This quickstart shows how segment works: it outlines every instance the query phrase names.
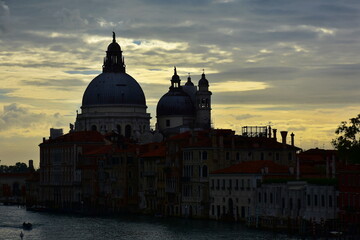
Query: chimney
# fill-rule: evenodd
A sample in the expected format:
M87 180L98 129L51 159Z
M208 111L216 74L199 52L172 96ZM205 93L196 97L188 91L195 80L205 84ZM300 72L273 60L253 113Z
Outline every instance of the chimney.
M270 139L272 135L271 130L272 130L270 125L268 128L268 136Z
M276 142L277 140L277 134L276 136L277 132L277 129L272 129L273 131L273 137Z
M28 168L31 172L35 171L33 164L33 160L29 160L28 165L29 165Z
M291 133L290 137L291 135L291 146L294 146L294 138L295 134L293 133Z
M285 131L281 131L280 134L281 132L282 139L282 143L285 144L286 144L287 133L289 132Z

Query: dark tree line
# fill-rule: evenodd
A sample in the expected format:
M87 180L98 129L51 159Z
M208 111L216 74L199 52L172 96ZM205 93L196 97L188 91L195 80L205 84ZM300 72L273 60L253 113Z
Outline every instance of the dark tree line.
M360 113L358 116L349 120L349 122L343 121L338 127L335 132L339 136L331 141L333 145L338 151L340 157L350 163L360 163Z
M4 165L0 165L0 173L22 173L29 172L29 171L28 167L26 163L17 162L15 165L10 166Z

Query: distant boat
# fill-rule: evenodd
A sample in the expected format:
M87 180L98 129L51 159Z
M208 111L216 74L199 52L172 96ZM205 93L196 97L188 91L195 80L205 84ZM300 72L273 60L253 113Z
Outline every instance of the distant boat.
M24 222L23 223L23 228L24 230L28 230L32 229L32 225L29 221L28 223Z

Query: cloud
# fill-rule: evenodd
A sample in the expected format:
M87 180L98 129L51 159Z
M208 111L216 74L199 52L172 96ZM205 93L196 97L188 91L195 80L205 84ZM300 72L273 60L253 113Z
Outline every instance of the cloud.
M259 115L247 114L244 114L240 115L233 115L233 117L237 120L242 120L252 118L257 118L261 116Z
M8 31L9 27L10 19L10 10L8 6L9 5L6 5L4 1L0 1L0 34Z
M20 135L26 131L30 130L31 131L35 131L41 128L41 129L49 127L52 123L54 126L58 126L61 122L61 116L58 112L53 115L49 115L45 113L41 112L40 113L32 112L26 107L22 107L15 103L3 106L3 111L0 115L0 133L9 130L15 130Z
M87 26L89 23L89 21L81 16L80 11L77 9L72 9L62 8L62 9L58 11L54 14L55 18L57 18L63 26L64 27L74 28Z

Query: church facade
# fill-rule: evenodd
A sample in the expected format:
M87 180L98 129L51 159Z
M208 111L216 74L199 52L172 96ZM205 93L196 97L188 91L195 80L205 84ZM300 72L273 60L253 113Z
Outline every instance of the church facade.
M115 131L124 136L129 138L138 136L150 130L150 115L147 111L146 101L144 93L141 87L135 79L126 73L126 68L120 45L116 42L115 33L113 33L113 40L108 47L106 53L103 66L103 72L92 80L85 91L82 100L81 113L77 114L75 126L75 131L98 131L103 134L111 131Z
M85 90L82 101L81 113L77 113L75 127L75 131L97 131L103 134L114 131L121 135L134 140L147 139L151 139L150 128L150 115L147 111L146 99L143 90L137 81L126 72L126 66L120 45L116 41L115 33L113 33L113 39L107 49L103 65L103 72L93 79ZM186 85L181 86L181 80L177 73L176 68L174 68L174 74L171 80L171 85L168 92L158 101L156 112L157 117L156 132L166 136L172 134L191 129L210 129L211 125L211 97L212 93L209 90L209 84L204 72L198 83L198 88L193 84L189 75Z

